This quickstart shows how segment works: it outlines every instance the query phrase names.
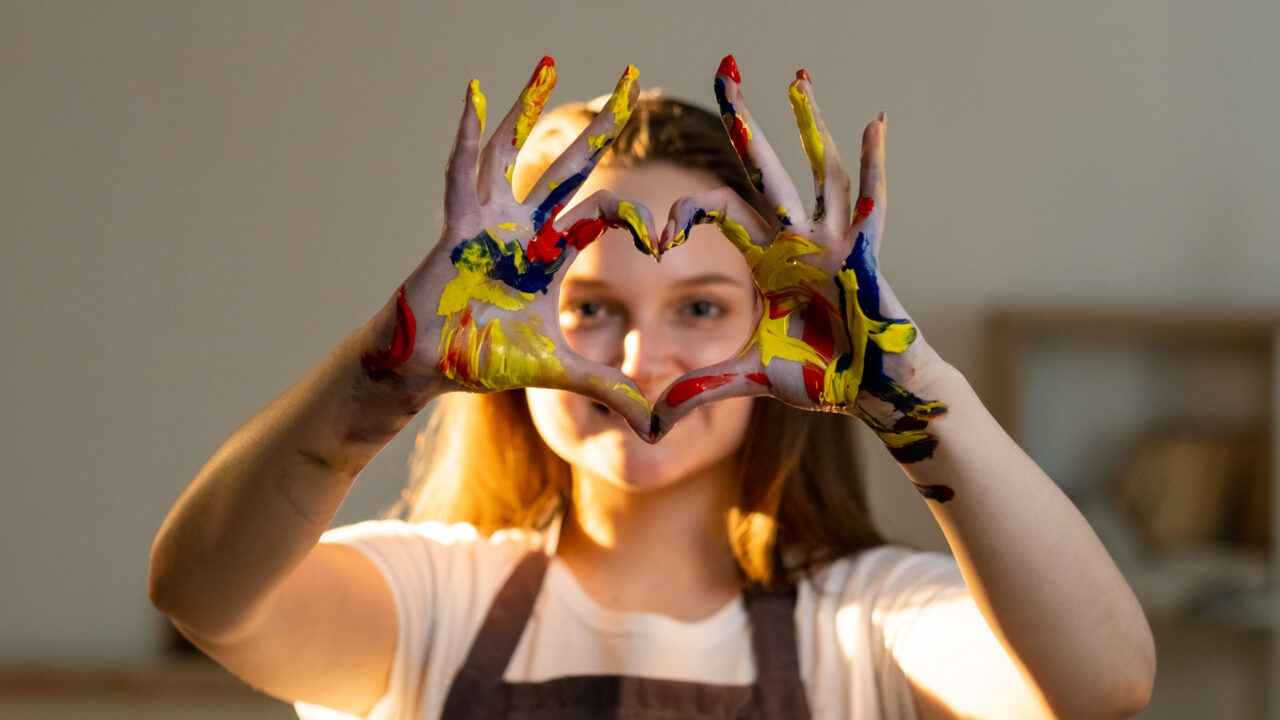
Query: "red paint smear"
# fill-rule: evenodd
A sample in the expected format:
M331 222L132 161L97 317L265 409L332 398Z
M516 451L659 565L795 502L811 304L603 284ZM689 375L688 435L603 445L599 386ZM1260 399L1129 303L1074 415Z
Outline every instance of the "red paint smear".
M804 80L810 82L812 85L812 80L811 78L805 69L801 69L796 72L796 80Z
M538 231L535 237L526 247L526 256L532 262L547 264L556 260L561 254L564 248L568 246L581 250L599 238L606 229L620 227L618 222L600 218L585 218L579 220L563 232L555 231L553 220L548 220ZM554 218L564 206L558 204L549 211L549 217Z
M729 131L731 141L740 158L746 163L748 156L748 152L747 148L748 140L748 132L746 127L741 118L735 114L733 124Z
M728 384L736 377L736 373L729 373L723 375L692 378L681 382L672 387L667 396L667 404L672 407L677 406L697 395L708 390Z
M538 64L533 73L526 87L531 86L536 82L544 67L555 67L555 60L550 56L544 56Z
M802 341L814 349L825 360L829 362L834 355L831 322L825 309L813 303L805 304L801 312L801 318L804 324L802 335Z
M803 365L803 377L806 393L812 402L819 403L821 393L824 383L824 372L820 367L807 363Z
M462 349L462 344L461 336L465 329L471 322L471 307L464 307L460 320L460 326L439 365L440 370L447 375L457 374L465 377L466 373L461 371Z
M874 200L870 197L862 197L857 202L855 216L855 222L865 219L874 209Z
M766 387L772 387L772 384L768 376L763 373L748 373L745 377L751 381Z
M389 371L407 361L411 355L414 347L416 335L416 318L405 297L405 290L402 284L396 298L396 322L390 346L386 349L363 354L361 358L362 367L368 374L380 374Z
M562 209L564 205L556 205L548 213L546 222L539 228L534 238L528 245L526 249L527 258L532 262L549 263L555 260L561 253L563 248L558 244L563 235L555 230L553 220Z
M719 74L726 75L735 82L741 83L741 77L734 56L731 54L724 57L717 72Z
M608 228L619 227L618 223L598 218L586 218L576 222L565 232L566 244L573 247L577 250L582 250L601 236Z
M814 293L803 288L792 286L779 291L765 292L765 298L770 319L776 319L786 316L792 311L785 308L801 304L816 304L831 314L836 314L837 312L830 302L820 294Z
M544 56L540 61L533 72L529 81L526 85L526 89L534 85L537 81L540 74L545 67L555 67L554 59L550 56ZM516 143L516 137L513 135L510 143L514 146Z

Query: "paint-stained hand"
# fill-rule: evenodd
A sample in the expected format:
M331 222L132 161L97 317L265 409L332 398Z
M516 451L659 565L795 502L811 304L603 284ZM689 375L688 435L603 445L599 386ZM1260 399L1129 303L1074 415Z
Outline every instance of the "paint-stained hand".
M732 56L727 56L715 76L715 89L723 122L751 180L773 217L766 218L729 188L691 195L674 203L659 245L664 252L681 244L695 224L712 223L744 254L766 307L747 347L737 356L717 365L687 373L670 386L655 407L657 435L703 403L734 396L770 395L798 407L856 414L870 425L900 461L911 462L931 455L935 442L926 429L930 418L946 411L943 402L924 400L909 391L907 379L934 356L879 273L877 263L885 216L884 148L885 120L883 115L866 127L863 136L858 200L851 205L851 179L817 110L811 78L801 69L788 91L814 181L816 198L812 213L805 210L797 190L751 116L741 93L739 70Z
M639 431L647 432L651 421L650 406L633 382L616 369L589 361L569 349L560 329L553 290L578 251L612 227L626 227L642 252L657 257L652 220L646 208L599 191L558 218L559 213L625 125L638 98L637 70L628 66L604 110L547 170L522 203L515 200L510 182L516 157L547 101L557 77L550 57L539 63L529 83L486 145L479 148L485 120L485 99L474 79L468 87L464 110L447 169L446 220L441 240L375 321L372 344L362 364L374 382L397 376L426 377L454 390L484 392L532 386L564 389L587 395L617 411Z

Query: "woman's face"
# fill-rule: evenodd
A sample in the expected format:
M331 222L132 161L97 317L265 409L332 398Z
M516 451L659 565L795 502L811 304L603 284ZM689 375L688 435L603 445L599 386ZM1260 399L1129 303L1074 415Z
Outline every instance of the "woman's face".
M635 249L626 231L612 230L582 251L566 272L559 296L560 322L570 347L585 357L623 370L652 403L681 374L731 357L744 346L754 328L759 308L751 276L742 255L711 226L700 226L659 264ZM667 486L705 471L729 467L743 442L753 399L739 398L712 403L684 418L658 444L650 445L636 436L617 414L583 396L560 390L528 389L527 396L534 423L546 443L576 470L633 490L648 490ZM661 228L671 203L684 195L720 186L709 174L652 161L632 168L598 168L577 195L580 199L599 189L607 189L627 199L647 205Z

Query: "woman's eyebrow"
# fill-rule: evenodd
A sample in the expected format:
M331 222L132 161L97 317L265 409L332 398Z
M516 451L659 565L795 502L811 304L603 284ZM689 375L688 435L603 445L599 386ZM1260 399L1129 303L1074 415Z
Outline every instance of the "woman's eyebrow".
M739 278L723 273L711 272L689 276L673 281L674 286L683 288L688 287L721 284L743 287L751 285ZM569 288L582 291L607 291L615 288L615 284L604 279L581 278L567 278L563 281L562 288Z
M612 284L606 281L588 278L566 278L562 283L562 288L570 288L591 291L607 290L611 288Z
M691 286L713 284L727 284L740 287L750 285L750 282L744 283L742 279L730 275L719 273L702 273L677 280L674 284L680 286Z

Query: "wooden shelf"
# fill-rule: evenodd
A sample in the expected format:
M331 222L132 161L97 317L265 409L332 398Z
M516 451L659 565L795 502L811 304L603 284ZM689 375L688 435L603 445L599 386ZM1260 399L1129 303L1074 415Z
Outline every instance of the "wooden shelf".
M1226 633L1250 629L1270 634L1270 667L1259 667L1262 686L1269 694L1266 718L1280 720L1280 644L1280 464L1280 310L1197 306L1082 307L1018 305L993 308L985 323L987 358L982 393L995 417L1039 462L1050 461L1059 483L1074 474L1076 499L1087 497L1094 506L1084 511L1150 610L1178 623L1218 625ZM1210 430L1250 428L1264 432L1269 462L1270 541L1261 551L1235 546L1159 554L1135 540L1132 523L1123 519L1115 489L1127 448L1161 423ZM1237 579L1238 594L1213 597L1215 578L1222 593ZM1198 589L1208 590L1203 602L1182 603L1179 599L1194 598Z
M261 700L279 702L252 688L212 661L202 658L191 658L164 664L125 666L9 665L0 667L0 697L27 696L116 698L139 699L178 699Z

